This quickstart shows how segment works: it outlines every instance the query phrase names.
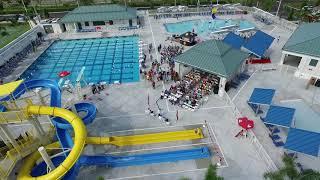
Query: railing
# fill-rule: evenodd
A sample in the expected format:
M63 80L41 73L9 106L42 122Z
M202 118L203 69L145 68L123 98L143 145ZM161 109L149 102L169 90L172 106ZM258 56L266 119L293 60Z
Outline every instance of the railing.
M4 47L0 49L0 58L1 56L0 65L1 65L7 61L17 53L18 53L24 49L29 44L34 40L37 38L37 32L43 32L44 35L44 31L43 28L39 26L35 26L35 27L26 32L17 38L13 41L8 44Z
M40 144L38 140L31 137L28 137L28 139L24 139L18 142L19 144L19 150L17 151L16 149L12 149L8 151L4 159L1 160L0 165L0 175L1 179L4 179L8 177L18 161L36 150Z
M255 14L261 17L267 18L267 19L272 21L273 23L277 24L282 27L290 31L294 31L298 26L298 25L285 19L281 18L263 10L256 7L239 6L238 8L243 10L246 11L250 12L251 14Z
M252 130L248 130L250 140L256 151L261 159L264 160L267 166L267 170L270 171L274 171L278 169L277 167L269 155L259 141ZM237 119L241 117L243 117L241 113L233 102L229 96L225 91L223 96L226 101L231 107L235 117Z
M15 111L1 112L0 115L0 124L5 124L16 123L20 123L27 120L29 116L28 115L26 111L24 110L20 111Z

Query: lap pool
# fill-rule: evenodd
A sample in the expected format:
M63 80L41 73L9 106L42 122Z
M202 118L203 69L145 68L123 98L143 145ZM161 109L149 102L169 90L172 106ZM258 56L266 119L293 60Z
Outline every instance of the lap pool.
M239 26L239 29L243 30L244 29L248 29L256 27L251 23L249 21L243 20L230 20L232 19L226 20L219 19L211 20L201 20L197 19L199 20L182 21L177 23L168 23L164 24L165 27L167 32L177 34L181 34L186 32L189 31L195 30L195 32L201 35L205 35L207 33L218 31L222 30L224 27L233 26Z
M20 77L22 79L48 79L59 80L58 74L62 71L69 71L72 73L67 77L74 83L82 67L85 67L84 76L85 81L94 83L105 82L111 84L117 81L122 83L139 81L139 56L138 37L134 36L129 36L127 37L118 37L106 38L88 39L66 40L60 40L55 42L43 53L40 56Z

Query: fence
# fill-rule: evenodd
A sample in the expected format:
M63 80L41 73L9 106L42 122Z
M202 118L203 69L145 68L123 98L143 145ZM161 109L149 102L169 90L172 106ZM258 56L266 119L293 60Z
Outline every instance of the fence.
M252 14L257 16L262 17L273 23L277 24L279 26L283 27L288 30L293 32L298 26L298 25L285 19L281 18L263 10L256 7L239 6L238 8L243 10L246 11L250 12Z
M266 163L268 172L269 171L274 171L278 169L277 167L269 155L259 141L252 130L248 130L248 134L251 141L251 143L254 147L260 158ZM242 115L229 96L225 91L223 96L226 101L231 107L235 117L237 119L244 116L242 116Z
M37 38L37 34L38 32L42 32L42 34L45 34L43 28L39 26L35 26L35 27L26 32L4 47L0 49L0 58L1 56L0 62L0 66L4 64L6 62L16 54L20 52L30 44L31 44L31 42L36 40Z

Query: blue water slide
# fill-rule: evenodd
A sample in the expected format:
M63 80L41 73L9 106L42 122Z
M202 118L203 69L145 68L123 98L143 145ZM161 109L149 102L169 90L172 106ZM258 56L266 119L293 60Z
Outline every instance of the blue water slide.
M133 155L123 156L113 156L109 155L97 156L84 156L86 155L81 156L78 162L81 165L89 166L92 165L102 166L115 167L132 166L150 164L154 163L173 162L184 160L202 159L210 157L210 152L208 147L201 147L199 148L195 148L191 149L174 151L164 152L153 153Z
M22 95L28 90L38 88L47 88L51 90L50 106L55 107L61 107L61 92L57 82L47 79L34 79L36 80L31 80L23 82L11 95L12 96L16 99L20 97ZM60 141L62 148L71 148L73 145L72 139L70 135L67 131L67 129L71 129L71 125L61 118L55 117L52 122L56 126L57 136L59 141ZM75 107L78 113L79 112L83 111L87 112L85 117L83 119L84 123L87 124L92 122L96 116L96 108L93 104L87 103L78 103L80 104L75 104ZM6 101L10 100L11 96L8 96L1 99L0 100L1 101ZM4 107L0 107L0 108L3 112L5 109Z
M191 149L174 151L153 153L143 154L124 156L113 156L109 155L95 156L90 156L82 155L77 163L74 168L70 171L68 173L63 179L75 179L80 166L89 166L93 165L96 166L119 167L131 166L151 164L156 163L171 162L175 162L183 160L189 160L210 158L210 152L208 147L200 147ZM41 162L32 169L31 176L38 176L46 174L47 166L45 162ZM64 156L59 156L52 159L54 165L58 165L64 160Z

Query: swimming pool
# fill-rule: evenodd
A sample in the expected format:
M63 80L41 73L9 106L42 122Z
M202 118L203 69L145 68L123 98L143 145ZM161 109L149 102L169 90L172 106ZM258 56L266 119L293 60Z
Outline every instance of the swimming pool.
M287 107L295 108L296 109L294 117L294 125L296 128L314 132L320 133L320 115L310 107L307 103L302 100L298 100L294 101L291 101L281 102L281 105Z
M195 32L201 35L210 32L218 31L223 29L223 27L229 26L233 26L238 25L239 29L243 29L254 28L255 26L251 23L249 21L243 20L228 20L216 19L214 20L197 20L183 21L176 23L170 23L164 24L165 27L167 32L176 34L180 34L184 33L188 31L192 31L194 29Z
M75 82L79 72L85 66L84 77L85 81L95 83L100 82L104 82L111 84L117 81L122 83L139 81L139 58L138 37L134 36L128 36L126 37L118 37L106 38L88 39L66 40L60 40L55 42L22 74L20 78L27 79L50 79L59 80L58 73L62 71L69 71L72 73L67 77L73 82Z

